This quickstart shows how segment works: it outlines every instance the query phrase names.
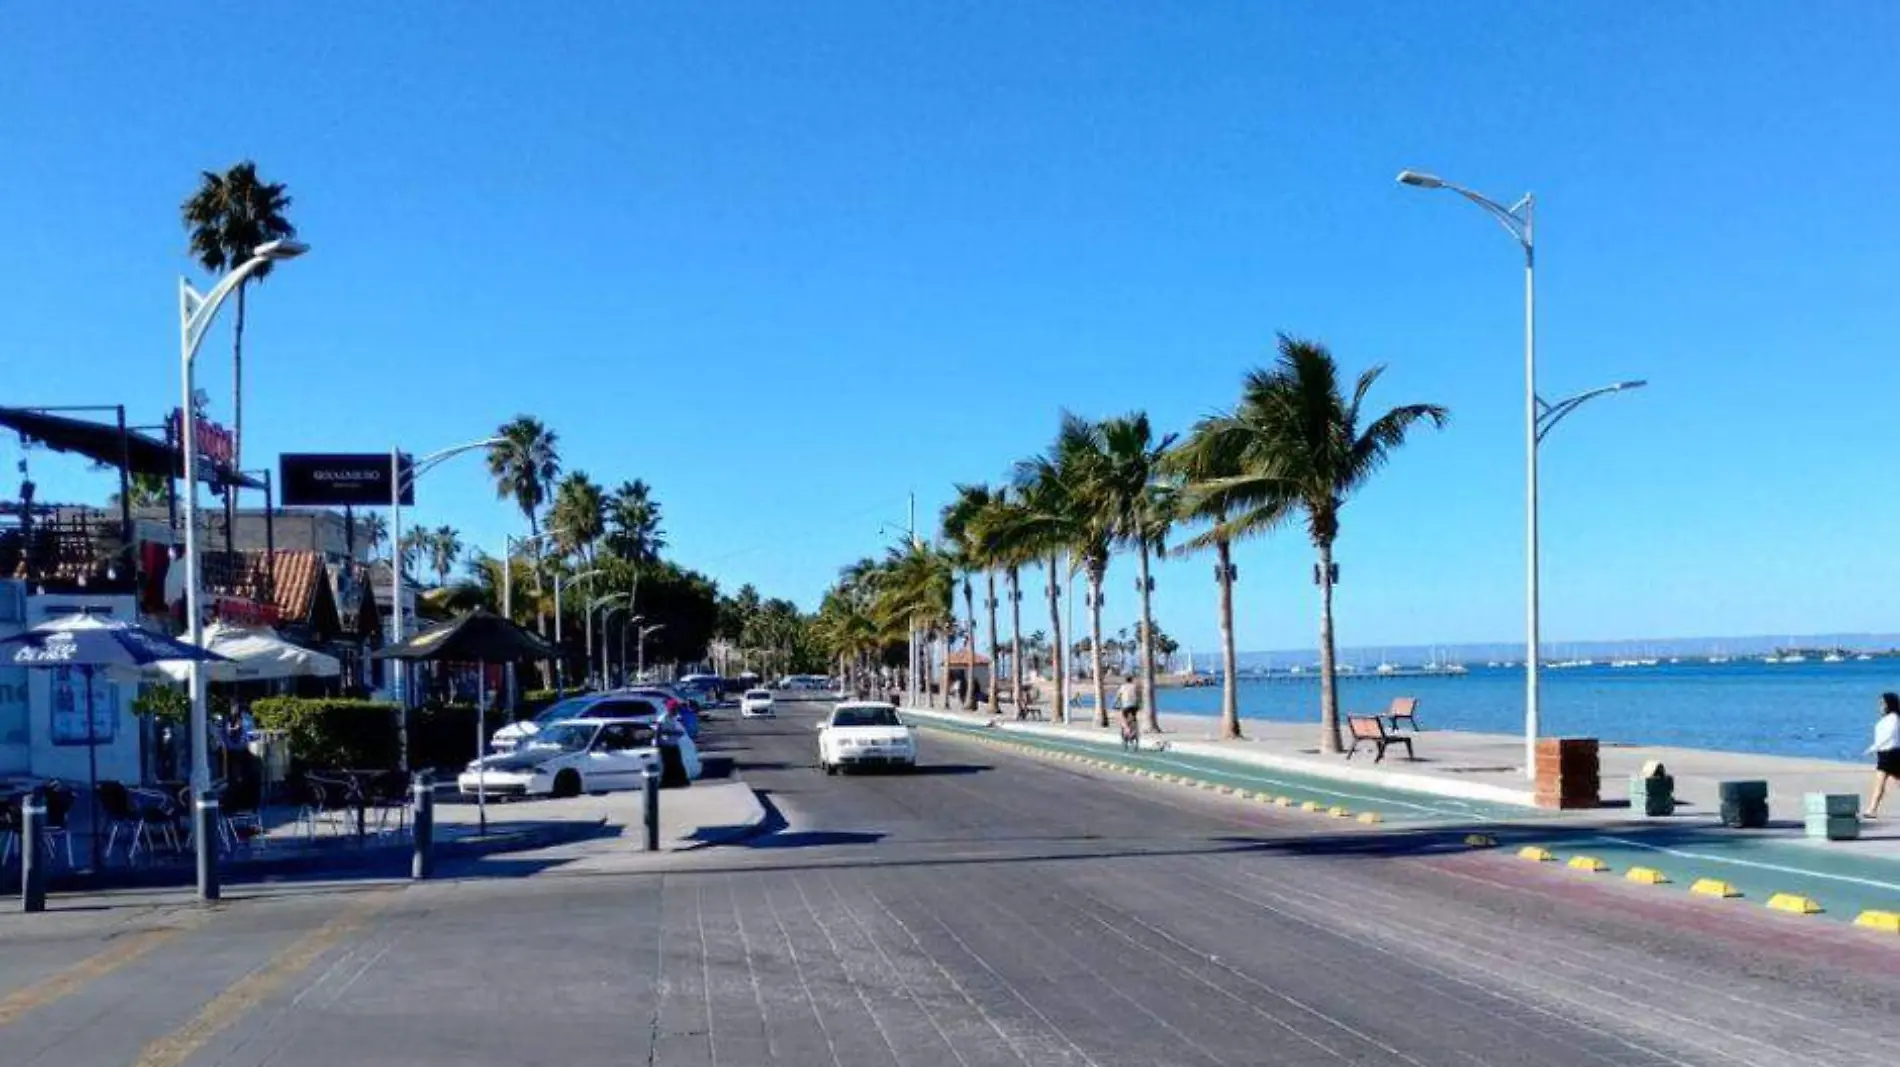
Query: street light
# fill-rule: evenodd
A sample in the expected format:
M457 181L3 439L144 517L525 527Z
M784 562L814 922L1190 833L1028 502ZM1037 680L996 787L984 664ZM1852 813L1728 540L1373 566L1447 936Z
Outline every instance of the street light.
M512 550L514 546L532 547L553 536L552 530L524 537L505 534L502 564L502 587L503 614L512 623ZM514 707L516 685L515 680L514 665L511 661L504 668L507 696L507 706L511 712Z
M557 571L554 578L555 602L555 633L554 638L557 651L556 666L556 685L557 699L564 698L564 652L561 652L562 640L562 602L563 578ZM569 577L565 584L572 584L601 573L601 569L594 569ZM589 632L589 654L591 657L591 626Z
M391 644L400 643L404 638L403 600L404 584L401 516L401 500L404 490L412 487L421 476L444 461L466 452L502 443L504 438L492 437L439 450L413 463L406 478L403 473L400 448L391 449L391 490L392 572L392 625ZM406 772L408 768L408 662L391 660L393 690L401 709L401 728L399 732L399 767Z
M251 258L225 275L207 294L199 294L182 275L179 281L181 341L181 445L183 452L183 476L186 482L184 562L188 641L203 647L203 621L200 612L200 564L196 540L197 482L195 357L206 332L225 300L260 270L274 262L291 259L308 251L308 245L290 240L272 240L256 247ZM188 663L192 749L191 787L194 797L202 797L209 787L206 696L204 676L198 662ZM198 833L196 843L199 897L209 900L215 851L206 834Z
M651 634L665 628L666 624L658 623L650 626L643 627L639 630L637 643L638 655L636 671L636 678L644 679L644 646L647 637Z
M593 629L593 616L595 611L618 600L632 596L629 592L616 592L606 594L592 601L587 607L586 618L588 638L588 663L590 674L592 669ZM605 690L607 679L606 650L606 619L608 612L602 612L601 633L602 660L601 665L601 688Z
M629 679L626 669L627 661L627 640L630 630L636 629L645 618L644 614L631 614L621 630L620 645L619 672L623 686L639 683L637 678ZM633 602L629 601L630 608Z
M1527 634L1525 735L1525 774L1535 778L1535 755L1539 724L1539 562L1537 445L1542 404L1536 393L1534 291L1534 196L1528 192L1509 208L1475 192L1427 173L1404 170L1396 178L1402 184L1428 190L1444 189L1456 193L1488 213L1520 244L1525 256L1525 410L1527 595L1526 618Z
M1595 388L1552 403L1544 401L1540 396L1537 400L1539 411L1537 422L1536 438L1539 445L1547 434L1564 418L1586 402L1601 396L1643 387L1649 384L1644 380L1630 380Z

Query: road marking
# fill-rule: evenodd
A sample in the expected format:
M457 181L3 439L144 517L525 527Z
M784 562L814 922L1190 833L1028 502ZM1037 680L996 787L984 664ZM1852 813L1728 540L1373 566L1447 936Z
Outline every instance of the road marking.
M368 894L350 903L343 912L279 950L262 968L243 975L224 989L185 1024L145 1046L132 1067L178 1067L208 1042L257 1006L287 980L303 970L365 924L401 891L389 890Z
M30 1012L70 996L92 982L133 962L165 942L204 922L202 918L188 924L152 930L130 936L54 975L16 991L0 1000L0 1028L12 1024Z
M1808 868L1754 861L1699 852L1680 850L1615 836L1599 835L1594 840L1644 849L1678 857L1716 862L1792 875L1813 877L1900 892L1900 883L1886 882L1875 879L1835 874Z

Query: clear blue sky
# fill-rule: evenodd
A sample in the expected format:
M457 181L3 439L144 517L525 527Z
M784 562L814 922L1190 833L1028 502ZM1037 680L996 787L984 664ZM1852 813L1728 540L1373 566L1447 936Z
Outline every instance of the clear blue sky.
M1428 168L1507 201L1532 188L1539 196L1541 373L1550 396L1634 376L1653 386L1582 411L1545 448L1546 635L1552 639L1894 628L1896 262L1900 8L1866 3L1613 5L1240 3L265 5L216 2L158 8L13 5L0 31L0 404L119 403L150 420L176 401L175 274L190 269L176 210L199 172L250 157L294 191L294 219L315 250L255 291L247 345L247 457L256 464L287 450L434 450L531 411L560 432L567 468L654 484L677 559L812 607L841 562L879 549L910 488L931 518L957 480L993 479L1052 435L1059 405L1093 416L1142 408L1173 429L1225 403L1282 329L1326 340L1348 368L1390 363L1377 400L1449 404L1454 424L1411 445L1344 515L1339 629L1347 645L1508 639L1522 631L1520 259L1506 235L1466 203L1394 185L1400 167ZM1309 548L1296 530L1243 548L1238 606L1242 648L1309 646L1316 628ZM471 459L430 475L418 514L492 550L520 524ZM1215 647L1210 563L1197 558L1160 569L1159 621L1203 652ZM34 453L43 498L100 500L112 482L72 461ZM229 421L228 322L200 358L215 417ZM1134 602L1128 566L1111 575L1109 627L1127 624ZM18 447L0 440L9 495Z

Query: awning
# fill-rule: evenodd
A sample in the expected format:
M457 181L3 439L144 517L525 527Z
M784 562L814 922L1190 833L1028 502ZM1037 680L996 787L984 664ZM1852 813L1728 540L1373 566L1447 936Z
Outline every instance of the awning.
M117 424L96 422L24 408L0 407L0 425L18 432L30 439L56 451L75 453L117 469L124 462L131 473L175 477L182 476L182 449L137 431L127 430L122 434ZM265 483L208 462L199 463L201 481L219 487L233 485L262 490Z
M276 680L303 677L337 677L342 668L336 658L291 644L269 628L248 628L214 623L203 631L203 647L225 658L226 662L213 662L202 668L209 680L217 682ZM167 664L160 669L175 680L183 682L188 676L187 664Z

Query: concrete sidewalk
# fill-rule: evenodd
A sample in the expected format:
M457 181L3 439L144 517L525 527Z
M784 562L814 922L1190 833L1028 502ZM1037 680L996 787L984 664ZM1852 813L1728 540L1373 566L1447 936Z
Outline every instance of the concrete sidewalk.
M699 782L688 788L660 791L660 838L662 850L680 850L731 839L750 833L763 823L767 812L752 789L741 780ZM601 826L605 832L638 842L644 826L644 796L639 790L567 798L492 802L488 806L490 832L517 824L577 823ZM457 797L437 799L438 827L457 835L474 835L479 808L471 801Z

